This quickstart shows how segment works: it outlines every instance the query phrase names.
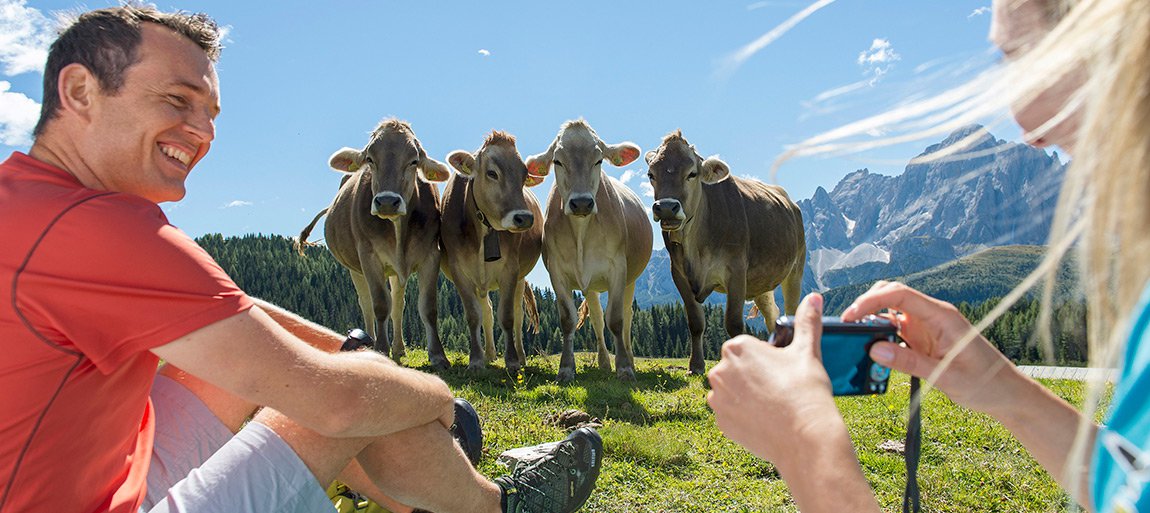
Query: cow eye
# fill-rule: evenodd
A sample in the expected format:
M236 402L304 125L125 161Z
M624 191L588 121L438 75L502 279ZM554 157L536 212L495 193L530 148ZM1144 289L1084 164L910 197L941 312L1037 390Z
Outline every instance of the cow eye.
M498 179L498 177L497 173L493 170L488 170L486 173L487 177L494 180L494 179Z
M603 162L603 159L601 159L596 162L595 166L601 166Z
M693 179L697 177L698 175L698 173L696 172L692 172L688 174L687 179Z
M561 161L555 160L554 159L553 163L555 166L560 167L564 167L564 166Z
M370 156L366 156L364 162L369 165L374 165L373 159Z
M409 167L414 167L418 166L419 162L418 160L414 160L409 163Z

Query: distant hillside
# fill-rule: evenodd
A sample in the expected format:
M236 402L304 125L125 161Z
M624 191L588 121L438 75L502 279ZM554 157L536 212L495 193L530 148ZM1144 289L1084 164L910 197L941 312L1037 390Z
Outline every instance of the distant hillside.
M979 126L970 126L954 132L944 140L927 148L897 176L886 176L863 169L848 174L830 192L818 187L812 198L799 201L804 219L809 254L807 272L816 289L822 290L920 271L988 247L1022 244L1043 244L1048 234L1053 210L1066 168L1057 154L1049 155L1044 150L995 138ZM967 144L955 158L923 161L919 158L959 144Z
M927 270L888 279L905 283L927 294L955 304L963 302L975 304L990 298L996 298L1004 296L1020 283L1022 279L1036 268L1045 250L1043 246L1004 246L987 249L942 265ZM825 310L830 315L837 315L859 295L867 290L874 281L867 282L836 288L825 292ZM1063 263L1059 276L1059 297L1068 297L1076 287L1076 264L1072 258Z

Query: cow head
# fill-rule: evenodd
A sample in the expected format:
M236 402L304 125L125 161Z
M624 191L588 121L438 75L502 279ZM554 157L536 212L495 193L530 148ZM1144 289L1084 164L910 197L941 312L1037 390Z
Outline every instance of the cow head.
M565 215L586 216L595 214L598 210L595 200L600 180L602 163L606 160L617 166L624 166L634 161L640 153L639 147L629 142L612 145L605 144L583 119L565 123L554 141L545 152L527 159L527 167L530 173L544 177L554 165L556 180L555 187L563 205L563 211Z
M330 157L330 166L335 170L347 173L365 172L370 173L373 198L371 205L371 214L384 219L393 219L407 214L407 206L414 192L420 173L429 181L444 181L450 173L444 164L428 157L409 125L405 122L392 118L381 123L372 134L368 144L362 151L344 147Z
M526 201L524 187L539 185L545 177L530 174L515 146L515 138L506 132L493 131L486 139L479 151L473 154L463 150L457 150L448 155L448 162L456 171L472 180L472 189L477 207L494 230L520 232L530 229L535 222L534 215Z
M702 185L717 183L729 177L729 166L715 156L704 160L690 144L683 138L681 131L677 130L664 138L660 147L647 153L645 157L649 167L648 177L653 188L654 196L656 200L652 207L653 217L664 231L675 231L681 229L686 221L690 220L697 211L703 195Z

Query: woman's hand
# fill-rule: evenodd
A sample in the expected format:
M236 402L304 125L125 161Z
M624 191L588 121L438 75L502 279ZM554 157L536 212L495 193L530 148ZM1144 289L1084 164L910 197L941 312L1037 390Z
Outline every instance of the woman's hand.
M929 380L958 404L987 413L994 413L995 408L1003 405L1002 397L1003 385L1015 381L1021 376L1007 358L982 336L973 332L973 327L952 304L930 297L901 283L878 281L844 311L842 317L844 321L855 321L886 308L890 313L880 314L895 322L906 347L887 342L876 343L870 350L871 357L877 362L899 371ZM953 360L942 367L943 360L954 350Z
M746 334L727 341L722 348L722 359L708 374L711 390L707 399L715 413L718 426L726 436L758 456L773 462L778 466L786 465L797 448L796 439L806 436L818 437L828 431L845 434L845 426L833 400L830 380L821 362L820 351L822 296L811 293L797 310L793 342L781 349Z
M725 342L721 360L708 375L712 390L708 395L708 402L715 412L717 424L724 434L756 455L772 462L788 485L800 510L813 513L846 511L878 513L879 509L869 485L863 476L844 422L834 402L830 380L821 362L820 353L822 298L818 293L807 296L797 310L792 344L780 349L750 336L740 336Z

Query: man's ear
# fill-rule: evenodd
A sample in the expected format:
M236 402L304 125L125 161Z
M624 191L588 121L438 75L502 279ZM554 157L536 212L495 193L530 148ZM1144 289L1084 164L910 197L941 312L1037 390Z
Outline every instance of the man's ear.
M730 170L728 165L717 157L712 156L706 159L701 166L701 178L704 183L713 184L722 181L730 176Z
M632 142L624 142L616 145L603 145L604 157L614 165L618 167L625 166L633 162L637 159L641 152L640 148Z
M524 183L526 187L532 187L536 186L540 184L545 180L545 176L541 176L528 173L525 179Z
M426 157L421 161L420 168L425 179L435 182L442 182L447 180L450 175L450 170L446 165L429 157Z
M475 156L468 152L463 150L456 150L449 154L447 159L452 168L464 176L472 176L474 171L475 161Z
M90 117L89 113L100 91L98 80L84 65L73 63L62 68L59 74L57 86L57 92L62 109L75 114L86 120Z
M329 159L329 166L334 170L347 173L353 173L359 170L364 161L362 152L352 148L344 147L331 155Z

